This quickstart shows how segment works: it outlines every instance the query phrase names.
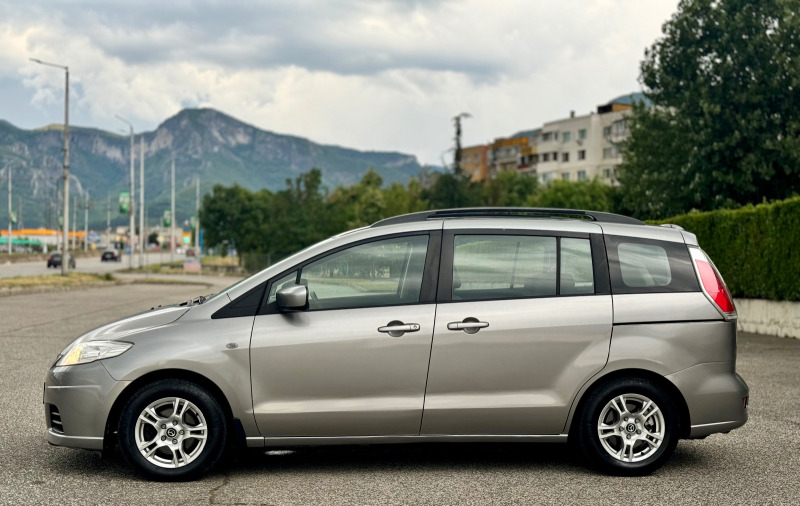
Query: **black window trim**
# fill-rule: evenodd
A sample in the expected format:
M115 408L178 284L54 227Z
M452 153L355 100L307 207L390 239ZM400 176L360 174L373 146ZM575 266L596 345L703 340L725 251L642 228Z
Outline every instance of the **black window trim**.
M611 294L609 276L607 267L608 263L602 233L589 233L554 230L507 229L499 230L480 228L465 228L444 230L441 246L441 260L439 268L439 275L437 295L437 303L455 303L549 298L564 297L579 297ZM456 235L465 235L532 236L552 237L556 239L556 295L550 295L527 297L479 299L465 301L452 299L452 279L454 256L454 239ZM580 294L569 294L561 295L560 290L560 244L561 238L585 239L590 241L594 275L594 293Z

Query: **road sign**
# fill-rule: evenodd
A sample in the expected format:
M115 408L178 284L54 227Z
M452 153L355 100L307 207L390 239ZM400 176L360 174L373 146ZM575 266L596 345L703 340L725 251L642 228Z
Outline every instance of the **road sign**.
M121 214L128 214L130 211L130 206L131 200L129 191L121 191L119 197L119 210Z
M172 222L171 215L171 211L169 210L165 210L163 216L163 226L166 227L170 227Z

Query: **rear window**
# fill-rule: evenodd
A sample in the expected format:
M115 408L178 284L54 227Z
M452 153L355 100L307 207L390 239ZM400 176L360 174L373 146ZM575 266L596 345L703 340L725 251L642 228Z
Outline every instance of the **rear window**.
M682 243L616 236L605 236L609 264L612 292L616 294L685 292L701 291L693 268L687 247Z

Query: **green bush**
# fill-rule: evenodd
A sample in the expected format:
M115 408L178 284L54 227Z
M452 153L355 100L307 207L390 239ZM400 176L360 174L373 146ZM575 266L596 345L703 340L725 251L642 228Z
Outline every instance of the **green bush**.
M774 300L800 300L800 196L769 204L752 205L738 209L686 214L667 219L660 223L672 223L696 234L700 245L713 260L723 276L734 297L759 298Z

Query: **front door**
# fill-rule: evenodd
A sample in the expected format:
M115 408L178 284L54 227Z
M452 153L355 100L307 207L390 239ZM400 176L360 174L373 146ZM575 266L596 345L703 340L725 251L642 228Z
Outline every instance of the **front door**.
M422 434L498 435L519 434L559 435L564 429L570 406L579 388L605 365L608 355L612 322L611 296L607 292L607 272L599 290L596 279L604 270L593 259L590 233L563 237L528 231L496 233L464 230L451 230L444 235L442 273L422 428Z
M255 319L251 344L251 371L255 417L260 431L266 437L412 435L419 434L435 313L432 290L423 290L423 285L436 282L427 278L436 274L425 271L438 266L438 244L426 233L378 240L345 248L307 263L277 278L270 283L265 309ZM280 287L297 283L308 285L309 310L285 314L277 312L274 295Z

